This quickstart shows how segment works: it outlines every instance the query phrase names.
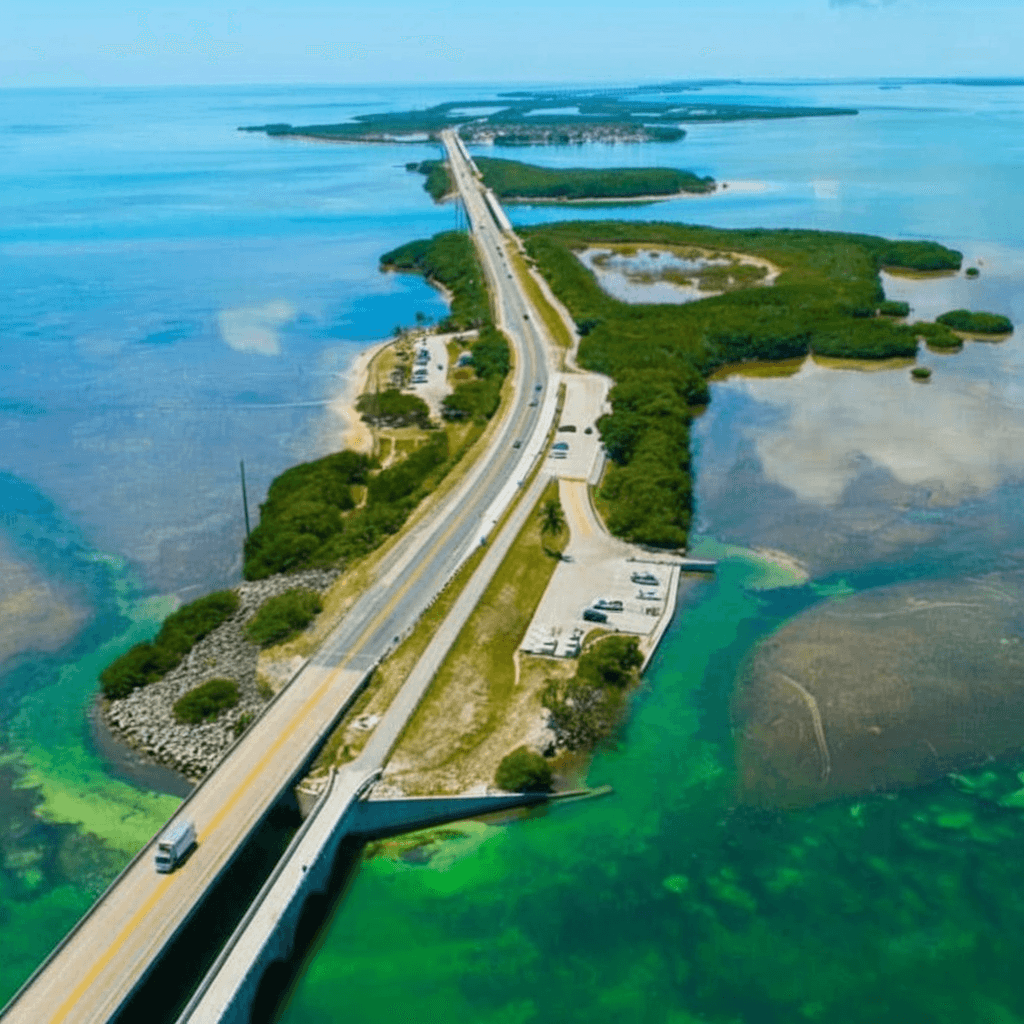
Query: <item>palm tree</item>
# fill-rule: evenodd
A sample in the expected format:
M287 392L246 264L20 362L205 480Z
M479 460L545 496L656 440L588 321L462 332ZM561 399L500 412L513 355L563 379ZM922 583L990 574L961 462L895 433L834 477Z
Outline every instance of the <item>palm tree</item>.
M542 505L540 512L542 537L549 535L556 537L560 535L566 524L560 503L557 499L550 499Z

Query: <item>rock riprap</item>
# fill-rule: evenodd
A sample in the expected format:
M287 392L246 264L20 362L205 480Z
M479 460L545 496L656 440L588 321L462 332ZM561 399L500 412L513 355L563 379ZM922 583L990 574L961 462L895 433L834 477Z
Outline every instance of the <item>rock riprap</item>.
M880 588L811 608L761 643L742 670L731 706L741 801L763 806L799 806L842 796L917 786L1015 750L1024 743L1024 575L1015 572L955 581L928 581Z
M258 647L245 638L243 627L265 601L290 589L301 587L322 592L331 586L339 572L313 570L290 575L282 574L258 581L245 582L234 588L240 599L238 612L197 643L179 665L161 679L132 692L128 697L103 703L103 714L114 735L132 748L196 781L214 767L236 737L236 728L259 715L268 698L257 684ZM173 714L173 704L191 690L212 678L231 678L239 684L240 703L220 714L214 722L198 725L179 724Z

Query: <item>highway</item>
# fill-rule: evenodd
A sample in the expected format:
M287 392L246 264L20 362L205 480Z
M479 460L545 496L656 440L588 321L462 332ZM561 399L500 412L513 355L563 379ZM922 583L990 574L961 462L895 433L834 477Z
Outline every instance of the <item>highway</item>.
M372 668L413 625L488 527L486 520L510 481L522 481L528 473L529 450L550 425L551 396L555 386L550 349L537 317L507 261L505 239L488 207L473 169L456 139L447 133L444 141L494 299L497 319L514 346L514 397L497 428L491 446L451 494L400 539L378 575L317 654L267 708L265 712L181 806L174 819L189 818L197 825L199 844L191 857L174 874L158 875L153 868L153 841L139 854L0 1014L3 1024L81 1024L108 1021L136 987L273 804L318 749Z

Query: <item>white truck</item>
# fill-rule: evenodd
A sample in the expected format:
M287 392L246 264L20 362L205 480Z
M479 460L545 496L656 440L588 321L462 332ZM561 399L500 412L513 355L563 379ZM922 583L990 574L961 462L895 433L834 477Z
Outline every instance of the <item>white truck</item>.
M182 861L188 853L196 844L196 832L194 824L188 820L182 820L168 827L158 839L155 860L156 871L162 873L172 872Z

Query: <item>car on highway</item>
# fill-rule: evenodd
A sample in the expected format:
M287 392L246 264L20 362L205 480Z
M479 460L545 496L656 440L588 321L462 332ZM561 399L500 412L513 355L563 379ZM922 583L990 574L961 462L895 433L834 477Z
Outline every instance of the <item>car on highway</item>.
M522 444L522 439L518 439L513 442L512 448L516 449L521 448Z
M608 620L608 616L604 612L591 608L587 608L582 613L582 617L585 621L602 623L606 623Z
M542 385L540 382L536 382L534 386L534 390L538 392L542 390Z
M528 403L530 407L535 407L539 405L539 402L537 398L534 398Z

